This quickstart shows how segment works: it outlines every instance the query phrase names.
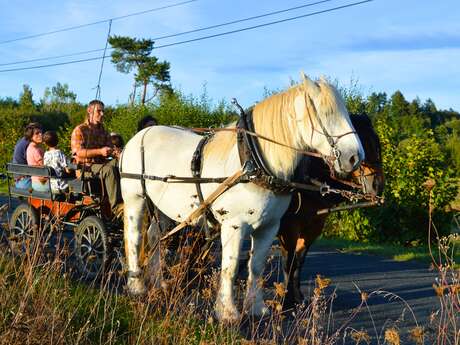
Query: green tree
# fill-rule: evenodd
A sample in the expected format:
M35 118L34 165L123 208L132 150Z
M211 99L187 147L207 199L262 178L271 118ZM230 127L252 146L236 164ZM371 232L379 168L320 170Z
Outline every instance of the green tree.
M147 100L147 89L149 84L152 84L154 91L151 99L157 95L162 90L171 90L170 83L170 65L168 61L159 62L157 57L151 55L154 45L154 41L150 39L139 39L122 36L111 36L108 41L114 49L111 56L117 70L123 73L129 73L134 70L134 82L132 98L132 102L134 102L137 87L142 87L141 100L141 104L145 104Z
M22 111L30 114L31 113L35 111L35 104L33 100L33 94L32 90L30 86L26 84L23 85L23 90L20 94L19 99L19 105Z
M76 98L77 98L76 94L69 89L69 85L65 83L66 84L62 84L58 81L57 84L51 88L47 87L44 92L43 103L72 103L76 102Z
M370 119L375 119L378 115L382 113L387 103L387 94L385 93L379 93L373 92L372 94L367 97L366 109L366 113L372 118Z

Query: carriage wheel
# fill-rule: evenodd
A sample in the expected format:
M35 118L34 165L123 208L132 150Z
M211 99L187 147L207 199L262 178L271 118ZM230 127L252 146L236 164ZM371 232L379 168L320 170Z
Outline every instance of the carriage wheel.
M108 252L108 239L105 226L101 219L95 216L89 216L82 221L77 227L75 233L75 250L77 258L77 265L80 272L85 278L94 279L101 276L104 272L108 265L108 261L109 257Z
M28 247L33 250L36 238L37 232L38 234L39 218L37 212L33 207L26 203L22 203L15 209L11 217L9 225L9 229L7 231L7 237L10 242L20 243L23 251Z

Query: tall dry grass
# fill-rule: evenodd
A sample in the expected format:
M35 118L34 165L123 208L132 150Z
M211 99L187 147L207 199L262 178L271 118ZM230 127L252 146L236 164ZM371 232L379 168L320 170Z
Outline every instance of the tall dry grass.
M343 344L460 344L459 309L459 271L454 268L452 245L458 244L452 236L447 239L441 239L434 249L442 253L443 261L437 261L432 267L438 271L438 278L433 285L439 301L439 308L431 317L429 324L419 325L414 314L415 326L405 333L393 322L374 326L374 331L351 328L351 322L359 317L360 313L369 311L368 300L378 295L393 301L397 298L412 313L409 303L390 292L383 291L365 292L357 289L361 302L352 309L347 320L342 325L334 326L333 304L336 294L329 279L319 276L314 280L311 297L295 311L283 311L282 306L286 291L283 285L273 281L273 276L279 276L280 265L274 264L260 287L266 289L267 303L271 311L270 315L259 319L253 319L242 313L242 318L236 324L221 324L216 321L213 310L219 277L218 262L220 253L218 246L209 252L204 262L198 261L195 239L185 238L174 244L174 249L163 249L162 285L150 288L147 297L137 299L127 296L124 291L124 277L117 266L109 270L104 278L90 282L82 280L73 269L72 244L64 241L55 241L56 247L49 250L43 243L43 238L25 246L21 253L17 253L13 244L1 245L0 264L0 344L300 344L304 345ZM244 279L240 279L236 287L236 294L241 311L247 309L243 299L245 288Z

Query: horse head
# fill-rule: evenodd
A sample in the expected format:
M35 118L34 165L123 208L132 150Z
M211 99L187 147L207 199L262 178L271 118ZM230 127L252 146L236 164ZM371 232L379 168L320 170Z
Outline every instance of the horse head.
M366 115L351 115L350 117L351 121L357 132L364 149L366 159L361 164L359 168L351 173L351 177L352 181L362 186L363 192L376 195L380 195L383 193L384 185L384 177L382 167L381 148L380 141L376 133L368 116Z
M347 175L358 168L365 156L363 147L359 138L352 124L343 99L335 87L322 78L317 82L312 81L302 73L303 82L294 101L295 116L304 144L317 151L324 156L326 161L332 165L337 174L342 176Z

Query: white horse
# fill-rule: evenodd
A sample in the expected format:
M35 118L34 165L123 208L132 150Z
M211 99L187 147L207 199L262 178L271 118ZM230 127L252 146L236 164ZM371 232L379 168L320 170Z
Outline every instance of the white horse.
M340 174L352 172L364 158L364 151L351 123L342 98L334 87L322 79L316 83L303 75L303 82L282 93L272 96L256 105L253 110L254 130L259 134L295 148L314 150L324 155L331 156L331 137L335 142L335 148L341 153L334 163L334 169ZM222 258L220 284L215 309L219 320L234 321L240 317L235 305L233 287L237 272L242 243L246 235L250 233L252 245L248 268L249 274L247 283L246 304L252 315L259 316L267 312L258 280L263 272L266 256L279 227L280 220L290 203L291 194L277 194L252 183L239 183L224 193L211 205L211 211L221 225ZM190 164L197 145L202 137L189 131L169 127L159 126L146 129L137 134L127 143L120 161L122 172L138 174L142 172L140 148L142 139L145 149L145 174L159 176L191 176ZM140 274L141 228L145 204L140 180L121 178L122 195L125 203L124 241L128 270L128 288L131 293L140 294L145 293L145 284ZM159 181L145 180L147 196L165 214L179 223L199 206L195 184L170 184ZM221 177L230 176L241 169L235 132L219 132L206 144L203 155L202 177ZM265 140L259 140L261 150L267 163L276 176L283 179L290 179L300 158L296 151ZM204 199L215 190L219 184L201 184ZM329 141L323 131L328 131Z

